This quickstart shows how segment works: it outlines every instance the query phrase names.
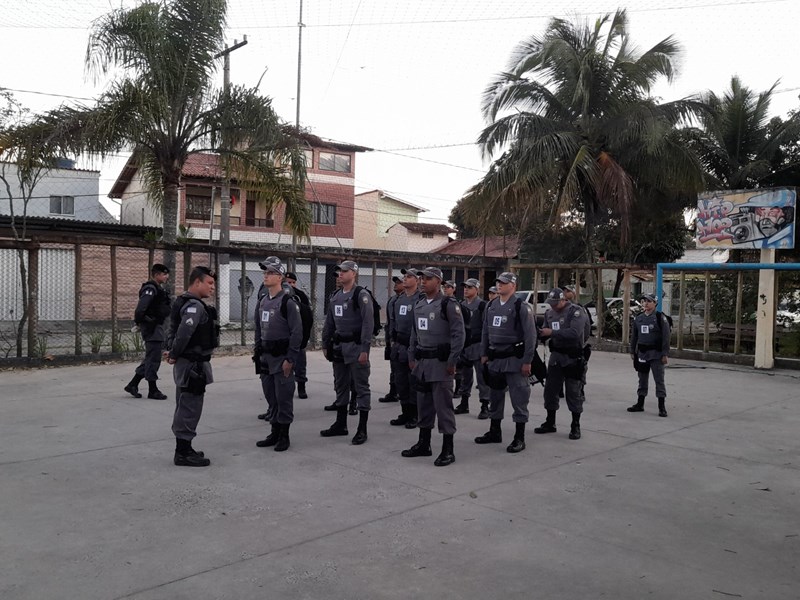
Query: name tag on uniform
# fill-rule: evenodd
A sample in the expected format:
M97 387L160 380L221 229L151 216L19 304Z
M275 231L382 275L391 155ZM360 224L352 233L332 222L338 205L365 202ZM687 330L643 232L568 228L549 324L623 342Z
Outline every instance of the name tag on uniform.
M269 318L270 314L268 310L264 310L263 312L262 310L262 322L269 322Z
M335 305L334 308L334 312L335 316L340 317L344 316L343 315L343 306L341 305Z
M649 334L650 330L649 326L647 325L642 325L641 328L640 332L643 334Z
M197 312L197 308L194 306L189 306L186 310L187 313L195 313Z
M560 322L556 321L551 324L551 329L554 331L556 331L560 330Z
M418 319L418 329L421 330L428 330L428 319L423 317L422 317Z
M401 305L399 308L399 315L403 316L407 315L408 311L408 305Z
M495 327L500 327L502 324L502 316L493 316L492 326Z

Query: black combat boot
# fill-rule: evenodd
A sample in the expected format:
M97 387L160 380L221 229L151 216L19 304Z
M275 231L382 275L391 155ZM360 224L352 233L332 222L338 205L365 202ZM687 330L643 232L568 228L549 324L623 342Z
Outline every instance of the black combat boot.
M138 390L138 386L139 382L144 378L139 375L134 375L131 381L124 387L124 391L130 394L136 398L142 398L142 394Z
M275 445L280 438L280 425L277 423L271 423L271 433L264 439L256 442L256 447L271 447Z
M370 411L362 410L359 413L359 421L356 433L350 442L354 445L361 445L366 442L368 438L367 433L367 424L369 412Z
M489 402L487 401L481 401L481 406L480 411L477 417L480 420L485 420L489 418L489 414L488 410Z
M453 443L453 434L443 434L443 444L441 453L434 462L434 466L447 466L455 462Z
M287 450L290 445L289 432L290 424L279 424L280 432L279 430L280 437L274 447L274 451L278 452L282 452Z
M665 407L665 398L661 397L663 398L658 398L658 412L659 410L658 416L661 417L667 417L668 415L667 411Z
M268 420L267 417L268 417L268 413L264 413L257 415L257 417L260 420Z
M499 419L492 419L491 422L489 431L483 435L475 438L474 442L478 444L501 443L502 441L501 422Z
M338 409L337 405L336 405L335 401L329 405L325 405L324 408L325 411L337 411Z
M401 452L401 456L406 457L418 457L423 456L425 457L432 456L431 441L431 428L419 428L419 439L417 443L410 448Z
M525 439L525 423L518 422L516 425L516 429L514 438L511 444L507 448L507 452L512 453L516 453L520 452L526 448Z
M545 422L538 427L534 428L534 433L539 434L553 433L557 431L555 424L556 420L556 410L547 410L547 416Z
M462 395L460 404L454 409L454 414L465 414L469 413L469 394L465 395Z
M417 427L418 419L418 410L416 404L408 404L409 418L405 425L405 429L413 429Z
M204 467L210 465L210 460L204 457L204 455L193 450L190 440L176 439L176 449L174 457L174 465L179 466Z
M320 431L320 435L324 437L345 436L349 434L347 427L347 414L348 412L347 407L337 407L337 416L335 421L330 428Z
M639 395L637 401L635 404L627 408L627 412L644 412L643 404L644 406L645 396Z
M401 426L405 425L408 421L409 415L409 405L401 404L401 414L397 418L390 420L390 425L395 426Z
M152 399L163 400L167 399L166 395L158 389L156 381L148 381L149 389L148 395L148 399Z
M580 419L582 413L572 412L572 419L569 436L568 435L569 439L573 440L577 440L581 438Z
M308 394L307 394L305 382L299 382L297 388L298 394L298 398L302 399L306 399L308 398Z

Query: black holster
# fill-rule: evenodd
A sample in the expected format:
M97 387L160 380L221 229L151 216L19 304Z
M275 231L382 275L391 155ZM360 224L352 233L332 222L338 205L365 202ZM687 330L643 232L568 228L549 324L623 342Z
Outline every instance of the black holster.
M202 362L194 362L191 367L188 374L188 381L185 389L191 394L200 395L204 394L207 386L207 381Z
M569 379L582 380L585 368L585 362L582 357L567 366L561 368L565 378Z
M262 341L263 352L267 353L274 357L284 356L288 352L289 346L289 339L284 340L270 340Z
M487 362L483 366L483 373L484 381L492 390L504 390L507 386L507 382L505 374L490 370Z
M649 373L650 369L649 361L644 360L640 360L638 356L634 354L633 359L633 365L635 370L639 373Z
M252 359L254 363L255 370L255 374L259 375L264 373L261 363L262 351L259 347L258 349L254 350L253 354Z

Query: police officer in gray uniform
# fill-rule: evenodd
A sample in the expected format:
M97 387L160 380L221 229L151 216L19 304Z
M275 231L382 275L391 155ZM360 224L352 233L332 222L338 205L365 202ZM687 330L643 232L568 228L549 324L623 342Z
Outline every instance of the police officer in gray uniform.
M549 339L550 354L547 377L544 389L544 404L547 414L545 422L540 426L534 429L534 433L542 434L556 432L556 413L559 408L559 394L563 386L568 407L572 414L572 420L569 439L577 440L581 438L580 421L584 401L582 377L585 365L583 358L583 350L585 342L586 322L585 311L568 300L560 288L555 288L549 292L546 302L551 306L545 313L543 326L539 333L543 339Z
M536 328L531 305L515 297L517 276L513 273L504 271L495 279L499 297L489 303L483 323L481 346L481 363L487 365L491 399L489 411L491 421L490 430L485 434L474 439L477 444L502 443L501 422L504 415L505 389L508 389L513 409L512 419L516 425L514 439L507 448L508 453L517 453L525 449L525 426L529 419L528 407L530 395L529 379L534 354L536 350Z
M194 267L189 276L189 289L174 302L170 318L172 324L167 355L168 363L174 365L173 375L176 386L176 405L172 427L176 440L174 464L180 466L204 467L210 465L210 461L191 447L202 412L206 386L213 382L210 360L213 349L218 346L219 336L216 310L206 305L202 300L214 296L215 277L207 267Z
M267 292L255 310L255 351L259 359L262 388L271 412L271 434L256 443L257 447L272 447L279 452L287 450L290 444L289 429L293 419L293 400L295 389L294 369L301 350L302 336L302 320L300 314L299 299L281 286L286 269L277 257L270 257L263 263L259 263L264 272L264 282Z
M385 360L390 361L390 388L388 394L378 399L380 403L398 402L398 395L396 387L395 363L391 358L391 347L392 343L391 338L392 319L394 318L394 306L396 301L403 293L403 278L397 276L393 276L392 281L394 285L394 294L387 302L386 310L387 320L385 327L385 345L384 356Z
M665 367L668 363L671 330L667 317L656 310L657 304L655 296L651 294L644 294L641 299L646 312L637 316L634 321L631 346L633 359L636 363L638 375L637 403L628 408L628 412L643 412L644 401L648 393L649 373L652 372L655 385L658 404L659 417L668 417L665 405L666 396L665 377Z
M435 419L443 436L442 452L433 463L437 466L446 466L455 462L453 441L456 425L452 395L453 381L459 356L463 348L465 335L461 308L457 300L445 297L441 291L442 271L434 267L426 267L422 272L424 296L417 301L414 307L414 322L409 345L409 366L417 382L418 426L420 430L419 440L415 445L401 453L403 457L431 456L431 433Z
M306 348L302 347L294 364L294 370L297 387L297 394L299 399L308 399L306 387L307 380L307 355ZM285 281L301 304L311 307L310 300L307 294L301 288L297 286L297 275L292 272L287 272L285 276Z
M390 330L391 350L390 359L395 375L395 385L400 403L401 413L397 418L390 420L390 425L397 426L404 426L408 429L416 428L418 415L416 382L409 368L410 357L408 351L414 320L414 306L420 298L419 286L419 273L414 269L402 269L403 279L403 294L396 298L392 306L393 316L389 323Z
M168 397L157 388L158 372L162 358L162 350L165 339L165 335L163 323L170 315L171 302L168 293L162 286L169 280L169 270L165 265L156 263L151 266L151 279L142 284L139 293L139 299L134 314L134 320L145 344L145 357L135 370L135 374L131 381L125 386L124 390L136 398L141 398L142 394L138 390L138 384L143 379L147 380L149 389L147 398L152 399L164 400Z
M356 298L356 278L359 266L353 261L345 260L338 267L338 276L342 287L331 296L322 335L324 356L333 363L337 418L331 427L320 432L322 437L348 436L347 419L351 382L355 385L357 407L359 414L359 424L351 443L357 446L367 441L367 423L371 402L369 381L370 371L369 355L373 332L373 307L371 295L366 289L360 288Z
M464 291L464 298L461 305L469 310L470 316L469 339L466 339L460 362L461 383L459 391L460 403L455 409L455 414L464 414L469 412L469 401L475 379L477 379L480 407L479 419L484 412L488 418L488 409L490 398L489 388L484 381L482 365L480 360L481 352L481 342L486 302L479 297L478 292L480 284L476 278L469 278L462 284Z

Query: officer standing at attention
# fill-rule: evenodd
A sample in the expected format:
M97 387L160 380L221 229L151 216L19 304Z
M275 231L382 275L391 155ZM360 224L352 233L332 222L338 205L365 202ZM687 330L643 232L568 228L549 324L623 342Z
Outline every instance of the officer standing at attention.
M358 265L353 261L345 260L338 267L338 278L342 287L331 296L322 335L324 357L333 362L337 418L331 427L320 432L322 437L348 436L347 419L351 382L354 383L359 420L357 431L351 441L352 445L361 445L367 441L367 422L371 404L369 380L370 372L369 354L373 331L373 305L370 293L356 284Z
M574 305L582 309L585 317L584 354L584 368L581 381L585 388L589 359L591 355L591 345L589 342L592 332L592 326L593 320L591 315L585 307L578 302L576 290L574 286L564 286L563 291L566 298Z
M503 272L496 280L499 296L488 304L483 322L480 363L486 364L491 388L489 414L491 420L490 431L474 439L477 444L502 443L501 422L504 416L505 388L508 388L513 410L512 419L516 425L514 439L507 448L508 453L517 453L525 449L525 426L529 419L528 407L530 395L529 377L536 345L536 330L533 312L530 304L515 297L517 276L510 272Z
M470 316L469 331L469 339L466 339L460 362L461 384L459 391L460 403L455 409L455 414L464 414L469 412L469 402L474 381L476 378L481 408L478 418L488 418L488 407L490 399L489 388L484 381L481 360L481 341L486 302L479 297L478 292L480 284L476 278L469 278L462 284L464 289L464 299L461 304L469 311Z
M255 330L256 356L260 358L262 388L270 409L271 417L271 434L256 443L257 447L272 447L279 452L287 450L290 444L289 429L293 419L293 399L295 388L294 366L300 353L303 332L298 299L281 286L286 268L277 257L270 257L261 265L264 275L264 282L267 292L256 309Z
M306 387L307 380L307 359L306 348L301 348L294 366L294 373L297 386L297 394L300 399L308 399ZM297 275L292 272L287 272L285 278L286 283L291 287L293 293L303 305L310 307L310 300L307 294L299 287L297 287Z
M384 356L385 360L390 361L390 386L389 393L385 396L378 399L379 402L384 403L394 402L398 401L398 396L396 387L395 364L391 359L391 331L392 321L394 317L393 312L393 308L397 300L403 292L403 279L397 276L392 277L394 295L388 300L386 308L387 320L385 327L385 345Z
M549 339L550 354L547 377L544 389L544 404L547 414L545 422L540 426L534 429L534 433L541 434L556 432L556 413L559 408L559 394L563 386L568 407L572 414L572 420L569 439L576 440L581 438L580 421L584 400L582 378L585 366L583 355L586 327L586 318L584 310L571 303L560 288L555 288L549 293L546 301L551 307L545 312L543 326L540 332L542 338Z
M451 298L455 299L456 283L451 280L446 280L442 286L442 291L445 297ZM452 398L458 398L462 382L461 377L461 370L457 368L454 379L454 386L452 392Z
M144 378L148 383L149 389L147 398L152 399L163 400L168 397L157 388L158 372L162 358L162 350L165 339L165 334L163 324L170 314L171 302L168 294L162 286L169 280L169 270L165 265L156 263L152 265L150 273L152 278L142 285L139 292L139 299L134 315L134 320L145 344L145 356L142 362L135 370L135 374L131 381L125 386L124 390L136 398L141 398L142 394L138 390L138 384Z
M403 294L397 298L392 306L393 317L390 321L391 352L390 357L398 397L400 401L401 414L397 418L390 420L390 425L397 426L404 426L408 429L416 428L418 415L416 382L409 368L410 359L408 350L414 322L414 306L420 298L418 272L414 269L402 269L403 279Z
M176 386L176 405L172 427L176 440L174 464L180 466L206 467L211 461L191 447L202 412L206 386L213 382L210 360L213 351L219 344L219 333L216 309L205 304L202 300L214 296L215 286L215 277L207 267L200 266L193 269L189 276L189 288L174 302L171 313L171 337L168 341L167 361L174 366L173 375Z
M419 441L409 449L402 451L403 457L431 456L431 433L435 419L443 436L442 451L434 462L435 466L446 466L455 462L453 441L456 425L452 395L453 378L456 371L456 364L463 347L465 335L461 308L456 300L445 297L441 291L442 271L434 267L426 267L422 272L424 296L417 301L414 307L414 326L412 330L409 349L409 366L417 382L417 390Z
M656 310L657 306L655 295L645 294L641 298L645 311L635 318L631 346L633 358L642 366L638 370L638 380L637 403L628 408L628 412L642 412L645 399L648 393L649 371L653 374L658 402L658 417L668 417L665 405L666 396L665 377L665 367L668 363L671 331L669 321L665 315Z

